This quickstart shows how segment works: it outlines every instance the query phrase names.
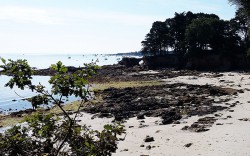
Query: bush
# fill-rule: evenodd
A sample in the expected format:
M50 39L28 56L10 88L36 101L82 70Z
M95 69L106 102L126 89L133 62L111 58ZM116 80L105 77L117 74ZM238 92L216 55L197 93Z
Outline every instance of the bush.
M71 155L75 156L90 155L111 155L111 153L116 151L117 147L118 136L125 132L124 126L119 124L107 125L104 126L104 130L100 131L95 131L88 128L84 125L80 125L76 123L76 118L79 113L79 111L83 104L91 98L91 94L89 90L88 79L97 72L96 71L99 67L92 63L90 64L85 64L85 67L73 73L69 73L66 67L60 62L51 66L51 68L55 71L55 75L50 78L49 82L52 87L50 91L46 90L45 86L41 84L37 85L33 85L31 79L34 72L28 64L26 60L19 60L15 61L2 59L3 65L0 66L5 74L11 75L11 79L5 86L12 88L16 86L21 89L27 88L38 93L39 94L29 99L34 109L38 108L43 104L48 104L50 100L63 111L63 117L59 118L52 114L41 113L39 112L32 115L26 118L24 124L10 128L0 135L0 155L7 156L15 156L19 155L26 156L34 155L41 156L45 155L50 156L64 155L65 156ZM66 98L73 95L82 99L82 101L75 116L70 116L68 112L64 110L61 104L61 100L66 97ZM55 95L59 96L59 99L54 99Z

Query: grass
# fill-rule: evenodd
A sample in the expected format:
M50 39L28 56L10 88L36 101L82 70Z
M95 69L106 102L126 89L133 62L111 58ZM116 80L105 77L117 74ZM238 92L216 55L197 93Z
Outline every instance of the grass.
M22 122L24 118L25 117L12 117L8 115L6 116L0 116L0 127L4 127L13 126L17 124Z
M77 110L81 103L81 101L76 101L72 102L63 106L63 107L65 110L66 111L77 111ZM54 106L53 108L48 111L48 113L57 114L63 113L62 112L58 106Z
M115 88L119 88L134 87L150 86L156 85L160 85L163 83L160 81L128 81L126 82L122 81L120 82L114 82L104 83L98 84L98 83L93 86L95 87L93 87L95 91L102 90L112 87Z

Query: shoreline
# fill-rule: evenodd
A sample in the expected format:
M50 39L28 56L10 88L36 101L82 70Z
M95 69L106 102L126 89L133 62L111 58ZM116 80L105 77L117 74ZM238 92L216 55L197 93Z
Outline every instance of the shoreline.
M243 89L245 93L240 93L228 102L232 104L236 102L240 103L228 110L224 110L214 114L206 115L208 117L216 117L217 119L215 123L209 128L209 131L197 133L190 131L185 131L181 130L184 126L189 126L198 120L198 116L185 119L180 124L162 125L157 125L154 123L155 119L146 118L144 124L150 125L141 129L137 128L128 128L132 124L138 126L140 123L134 119L129 120L126 126L127 130L127 137L124 142L120 142L118 146L119 148L118 152L114 154L115 156L136 155L195 155L203 155L207 156L214 155L231 156L238 155L242 156L249 155L250 139L248 132L250 129L250 105L249 103L250 99L249 95L250 95L249 89L250 87L248 82L249 76L231 72L229 73L224 73L222 77L209 79L210 81L203 77L197 77L193 79L195 77L181 77L168 80L168 83L175 81L176 82L203 84L210 83L211 85L230 86L236 89ZM143 140L147 135L153 136L155 140L154 142L146 143ZM230 85L224 82L228 80L233 81ZM149 146L154 147L149 150L145 148ZM139 133L143 130L143 134ZM225 81L219 81L224 79ZM144 147L140 146L144 144Z
M163 118L160 116L149 116L145 114L144 118L138 118L138 115L133 115L126 119L124 123L127 131L126 136L121 136L121 139L125 137L125 141L119 141L117 151L112 155L133 155L219 155L225 156L242 155L249 155L248 150L250 146L250 138L247 133L250 128L250 84L248 81L250 77L249 73L235 72L224 72L220 73L189 71L169 71L160 70L147 72L134 70L136 71L124 72L114 72L117 74L110 81L114 80L133 80L136 82L148 80L157 80L162 82L158 85L164 88L173 88L172 92L181 93L178 89L193 88L198 91L193 93L194 96L201 96L203 101L206 97L214 99L211 105L226 107L224 109L209 113L200 115L189 115L182 114L181 118L167 124L162 124ZM77 118L80 124L86 124L90 126L94 129L100 130L104 124L111 123L114 119L113 115L107 118L98 113L99 109L95 114L89 114L81 111L81 116ZM213 96L204 96L210 92L203 92L202 86L210 86L222 88L231 88L230 92L237 89L237 94L233 93L228 95L218 95L217 91ZM141 86L124 86L130 85L131 81L126 81L118 91L125 91L126 87L133 88L139 88L138 91L148 88L149 93L154 93L154 82L151 87L147 83ZM108 94L115 95L115 89L110 91L104 88L98 92L106 97ZM155 139L151 142L144 142L147 135ZM111 72L98 82L102 82L112 76ZM164 93L160 94L157 92L150 96L156 97L156 95L164 97L163 95L171 95ZM194 129L201 125L202 131ZM185 90L190 94L193 90ZM119 86L117 81L117 86L109 86L114 88ZM142 95L146 93L138 93L137 96ZM98 100L96 104L96 108L98 108ZM196 89L201 87L201 91ZM119 100L119 96L114 99ZM100 106L102 106L102 102L99 102ZM115 70L120 71L120 69Z

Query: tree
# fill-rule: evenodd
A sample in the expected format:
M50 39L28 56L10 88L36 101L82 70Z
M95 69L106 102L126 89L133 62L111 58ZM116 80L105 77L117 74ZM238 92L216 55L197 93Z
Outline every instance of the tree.
M243 9L245 14L249 16L250 16L250 1L248 0L229 0L229 4L230 3L237 6L239 8Z
M195 14L191 12L183 12L181 13L175 13L175 15L173 18L169 18L164 22L154 22L150 31L146 36L144 41L142 41L142 51L143 51L145 55L160 55L165 54L170 50L172 51L179 56L180 60L183 57L187 50L186 40L185 33L187 28L189 24L191 24L193 20L201 18L210 18L219 19L218 15L213 14L209 14L199 13Z
M220 20L216 18L200 18L192 21L192 23L187 27L186 32L186 41L188 48L188 54L202 54L202 52L207 52L221 54L226 54L236 53L240 45L239 43L241 39L237 33L232 29L229 21Z
M50 78L49 82L52 87L50 91L45 88L42 84L36 85L32 84L32 75L34 72L28 64L26 60L19 60L15 61L11 60L6 61L6 60L2 58L3 65L0 66L4 70L1 72L12 76L11 80L5 85L11 88L15 86L21 89L27 88L39 94L31 98L32 104L35 109L39 107L42 104L46 104L50 101L60 108L63 113L63 117L58 117L52 114L47 114L39 111L30 117L25 119L27 125L19 126L15 126L0 135L0 155L9 156L13 156L20 155L24 156L37 155L47 155L51 156L64 155L109 155L117 149L117 142L118 140L117 135L124 133L123 125L105 125L103 131L94 131L88 128L84 125L77 124L76 119L83 104L91 98L91 94L89 90L88 79L97 72L98 66L91 64L85 64L85 67L73 73L69 73L66 67L60 62L51 66L52 70L55 70L55 75ZM61 103L61 100L73 95L82 99L81 103L76 114L72 116L66 111L64 109ZM58 99L54 98L56 94L59 98Z
M207 18L203 18L194 20L193 21L187 28L186 31L186 41L189 48L189 51L194 51L195 49L199 51L203 51L208 50L209 47L211 43L211 40L214 39L215 32L212 26L212 21L213 23L215 19Z
M156 55L160 54L160 55L164 53L166 51L168 51L169 45L170 40L169 31L168 27L167 27L165 22L156 21L158 22L154 22L150 31L146 36L145 40L141 42L143 47L143 50L142 50L144 53L151 52L150 54Z
M244 38L243 45L243 49L244 51L248 50L247 51L248 56L250 53L248 33L249 29L250 15L250 1L248 0L229 0L230 3L237 6L238 7L238 11L237 9L235 20L239 22L237 23L242 26L241 27L240 30L243 30L243 34L242 34ZM249 28L246 28L247 27Z
M240 8L236 11L234 18L230 20L230 24L233 32L234 30L236 34L237 33L241 38L242 42L241 41L241 46L246 50L249 46L249 21L250 23L249 19L250 19L245 13L244 9Z

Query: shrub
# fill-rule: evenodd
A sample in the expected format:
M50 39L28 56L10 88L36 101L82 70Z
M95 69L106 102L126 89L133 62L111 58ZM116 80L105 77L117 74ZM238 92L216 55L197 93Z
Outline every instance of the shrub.
M111 155L111 153L116 151L117 147L118 136L125 132L124 126L119 124L105 125L103 131L95 131L88 128L84 125L77 124L76 119L79 114L79 111L83 104L91 98L91 94L88 86L88 79L97 72L96 71L99 67L93 63L89 64L85 64L85 67L73 73L69 73L67 68L60 62L51 66L51 68L55 71L55 75L50 78L49 82L52 87L50 91L46 90L46 87L41 84L37 85L32 84L32 75L34 72L28 64L26 60L19 60L15 61L11 60L6 61L6 60L2 58L3 65L0 66L4 70L1 72L7 74L12 77L8 83L5 86L12 88L16 86L21 89L27 88L37 93L37 95L29 99L34 109L38 108L43 104L47 104L53 100L53 104L59 107L63 113L63 117L59 118L52 114L49 114L38 112L25 119L25 123L21 125L13 127L1 134L0 135L0 155L13 156L19 155L26 156L34 155L41 156L46 155L50 156L65 155L65 156L70 155L78 156L87 155ZM82 101L77 112L72 116L62 107L61 102L62 99L73 95L82 99ZM55 96L60 97L56 100Z

